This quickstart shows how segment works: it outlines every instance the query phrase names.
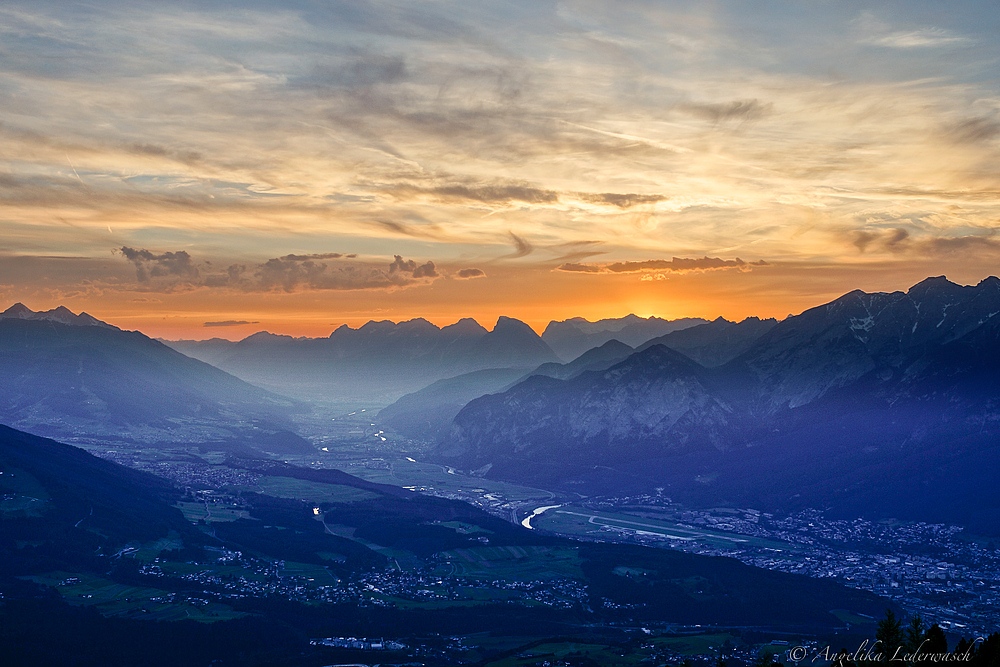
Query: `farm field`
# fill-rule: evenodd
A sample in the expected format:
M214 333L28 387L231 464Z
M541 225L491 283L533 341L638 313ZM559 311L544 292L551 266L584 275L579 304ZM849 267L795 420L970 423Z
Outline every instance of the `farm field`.
M59 571L30 577L32 581L54 587L70 605L92 607L103 615L162 621L191 620L210 623L244 617L243 613L235 611L225 604L202 599L180 599L166 591L151 587L131 586L114 582L95 575Z
M278 476L267 476L261 478L258 483L259 488L262 493L275 497L314 502L348 503L377 498L377 494L353 487Z
M533 581L565 578L582 579L584 575L580 567L581 560L576 548L567 547L520 546L480 547L450 550L438 554L447 562L438 568L437 572L447 576L487 579L503 579L511 581Z
M192 522L204 521L208 523L221 522L230 522L249 517L247 512L238 508L228 507L218 504L207 504L203 502L179 502L175 506L180 509L186 519Z

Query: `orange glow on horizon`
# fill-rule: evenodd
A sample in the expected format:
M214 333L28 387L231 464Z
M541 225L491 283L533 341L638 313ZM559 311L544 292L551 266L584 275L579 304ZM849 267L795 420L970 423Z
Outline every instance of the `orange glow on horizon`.
M289 336L324 337L343 324L356 328L371 320L401 321L422 318L442 327L469 316L490 330L501 315L520 319L540 334L550 321L581 317L591 321L635 315L668 319L692 317L738 321L750 316L782 318L830 301L851 290L880 291L904 290L935 272L933 266L868 265L854 268L777 265L749 271L711 271L675 275L663 280L643 281L637 274L611 275L573 274L542 268L493 269L490 277L471 285L445 279L428 285L392 291L305 291L290 293L222 294L209 290L149 295L110 300L106 297L19 296L6 290L7 302L22 301L32 310L47 310L63 304L75 312L85 311L120 328L140 331L152 337L171 339L241 339L261 330ZM972 285L991 273L987 267L971 265L948 273L951 280ZM207 327L205 322L226 324Z
M396 11L355 13L263 0L237 14L211 4L9 3L0 12L14 40L0 70L0 117L0 299L43 310L62 304L121 326L168 338L241 338L258 330L323 337L339 325L422 317L441 326L469 316L490 328L499 315L515 316L540 332L550 320L643 316L707 318L786 317L855 289L897 291L935 274L968 284L997 271L1000 254L1000 105L995 66L1000 50L986 9L940 12L935 6L822 3L793 12L738 3L637 3L627 11L608 11L605 3L498 3L489 10L452 1L407 4L415 30L401 30ZM32 64L58 62L58 74ZM132 39L139 29L157 38Z

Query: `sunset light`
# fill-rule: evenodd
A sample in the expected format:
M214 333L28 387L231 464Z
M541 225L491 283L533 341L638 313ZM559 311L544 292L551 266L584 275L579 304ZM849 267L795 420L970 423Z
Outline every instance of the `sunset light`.
M1 63L0 296L40 309L64 304L155 335L239 337L257 327L298 335L323 335L337 324L424 316L443 325L468 314L486 322L510 314L540 327L553 318L622 316L634 310L658 316L784 316L851 289L900 290L931 272L974 283L996 269L1000 173L997 13L977 11L977 4L821 3L792 10L735 3L255 3L250 6L159 3L70 5L45 2L0 7Z

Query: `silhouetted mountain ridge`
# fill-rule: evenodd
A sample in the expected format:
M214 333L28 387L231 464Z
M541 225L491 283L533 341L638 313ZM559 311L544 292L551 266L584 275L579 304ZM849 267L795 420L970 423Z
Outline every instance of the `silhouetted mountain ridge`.
M573 360L588 350L598 347L613 339L635 348L650 340L669 333L705 323L706 320L699 318L683 318L675 320L667 320L656 317L643 318L631 314L624 317L604 319L593 322L577 317L562 321L550 321L541 337L563 360Z
M115 327L68 324L48 318L0 318L0 370L5 380L0 387L0 421L46 435L79 441L124 440L147 445L166 443L231 442L272 452L273 436L288 428L287 416L296 403L253 386L207 364L185 356L137 332L123 331ZM279 451L310 451L307 442L287 438Z
M711 369L654 344L602 373L585 373L569 381L529 379L501 394L474 399L458 414L440 452L465 468L476 469L491 464L490 475L534 483L582 482L605 491L664 486L673 497L707 503L725 502L770 508L821 507L878 515L956 521L1000 532L1000 503L982 497L981 488L966 486L1000 465L1000 380L1000 280L991 277L975 286L960 286L941 278L928 278L905 292L867 294L858 290L778 323L755 321L740 323L754 334L738 342L746 351ZM689 348L703 356L694 328L664 337L690 335ZM914 487L927 502L912 501ZM593 466L605 466L613 472L597 473ZM954 473L940 476L942 465Z
M0 319L40 320L56 322L76 326L96 326L108 328L117 328L92 316L85 312L75 314L63 305L47 311L32 311L22 303L18 302L11 306L0 314Z
M774 318L762 320L751 316L740 322L731 322L720 317L711 322L685 328L653 339L638 347L637 351L653 345L661 344L681 352L706 367L714 367L723 365L747 351L754 343L778 322Z
M427 386L436 381L465 373L495 368L530 368L558 359L545 342L527 325L513 318L501 317L490 332L468 317L442 329L424 319L394 323L390 321L372 321L356 329L343 325L324 338L296 338L256 334L235 343L216 341L167 341L173 348L196 358L202 358L224 370L255 384L309 400L336 402L366 402L385 405L408 393Z
M632 352L632 348L614 339L599 347L590 350L571 362L567 363L547 362L530 371L524 368L490 369L468 373L438 381L415 392L405 395L378 413L379 422L406 436L433 440L444 436L450 428L452 420L467 403L478 397L502 391L533 375L537 375L562 379L569 379L589 370L602 370L625 358Z

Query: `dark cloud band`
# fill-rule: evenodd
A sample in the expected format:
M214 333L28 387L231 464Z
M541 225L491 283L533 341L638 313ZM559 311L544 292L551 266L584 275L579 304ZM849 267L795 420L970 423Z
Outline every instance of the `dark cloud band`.
M303 255L290 254L270 259L257 265L231 264L223 271L215 270L206 262L196 267L193 258L185 251L154 252L146 249L123 247L117 251L135 266L137 283L144 289L155 291L172 291L180 289L201 287L228 288L249 292L320 290L354 290L399 288L430 282L440 277L433 261L421 263L396 255L388 265L357 261L356 254L326 253ZM232 323L206 323L205 326L232 326Z
M203 324L204 327L229 327L259 324L259 321L235 320L227 320L223 321L208 321Z

